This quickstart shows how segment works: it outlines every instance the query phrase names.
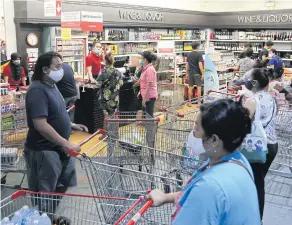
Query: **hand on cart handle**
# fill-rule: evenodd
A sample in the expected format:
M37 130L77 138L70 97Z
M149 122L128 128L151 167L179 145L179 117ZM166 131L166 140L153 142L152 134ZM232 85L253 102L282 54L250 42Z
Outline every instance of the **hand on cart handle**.
M78 146L80 150L78 152L78 148L77 150L73 148L69 148L67 151L68 154L73 157L76 157L80 155L81 147L96 136L100 134L104 135L107 134L107 131L103 130L104 129L100 129L98 130L83 141L78 145L76 146ZM86 156L85 154L84 156Z
M88 132L88 129L85 125L72 123L71 127L73 130L77 130L81 131Z

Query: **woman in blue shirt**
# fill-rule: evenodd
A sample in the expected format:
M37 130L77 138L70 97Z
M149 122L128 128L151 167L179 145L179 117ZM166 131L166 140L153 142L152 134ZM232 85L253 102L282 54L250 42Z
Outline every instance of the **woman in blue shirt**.
M200 106L200 113L195 122L195 135L198 143L201 142L203 150L203 155L210 158L203 166L198 169L187 183L182 192L170 193L166 194L159 190L154 190L149 194L148 198L153 200L153 206L159 206L168 203L175 203L176 209L172 217L172 225L261 225L258 202L257 193L251 168L247 160L241 153L236 150L242 143L244 138L251 130L251 121L248 110L244 108L240 102L235 102L229 99L225 99Z

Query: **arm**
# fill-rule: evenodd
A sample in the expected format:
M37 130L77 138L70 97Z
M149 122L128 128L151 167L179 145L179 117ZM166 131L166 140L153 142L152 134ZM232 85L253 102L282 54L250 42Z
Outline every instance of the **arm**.
M192 224L201 225L208 225L221 224L221 219L224 214L225 209L226 205L226 197L224 193L217 183L213 180L209 179L207 180L203 179L194 184L189 184L193 186L187 188L180 200L179 204L181 208L174 217L173 225L194 225Z
M52 126L47 123L47 118L45 117L36 117L38 118L33 118L33 120L34 128L45 138L51 142L56 144L57 145L62 147L69 148L70 146L70 145L69 141L68 141L59 135L52 127Z
M140 86L140 79L133 85L133 89L134 88L138 86Z
M202 80L204 77L204 71L203 62L199 62L199 66L202 76Z
M187 61L186 66L186 76L189 76L189 65Z
M86 74L87 74L90 81L93 82L94 80L92 72L92 59L91 61L90 56L87 56L86 59Z
M250 114L250 118L253 118L255 114L256 108L256 101L252 98L248 98L246 102L245 103L244 107L248 109Z
M4 76L4 82L7 83L8 83L8 76Z
M9 67L8 69L9 64L8 64L4 67L3 71L3 75L4 81L6 83L8 83L10 72Z

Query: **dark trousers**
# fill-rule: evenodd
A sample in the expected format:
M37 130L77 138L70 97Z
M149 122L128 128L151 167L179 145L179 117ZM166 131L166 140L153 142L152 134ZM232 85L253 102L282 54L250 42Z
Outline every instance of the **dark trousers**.
M146 107L142 110L146 111L152 118L154 115L154 109L156 98L150 98L149 101L146 102Z
M257 190L259 205L261 220L263 217L264 208L265 198L265 177L272 163L275 158L278 151L278 143L274 144L268 144L268 149L267 158L265 163L251 163L251 165L254 175L255 183Z

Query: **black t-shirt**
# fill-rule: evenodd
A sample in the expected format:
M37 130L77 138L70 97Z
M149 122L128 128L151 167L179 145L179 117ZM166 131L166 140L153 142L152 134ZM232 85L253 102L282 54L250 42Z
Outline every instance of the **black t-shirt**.
M60 150L61 148L57 146L53 143L44 138L34 127L32 119L40 117L46 117L48 122L55 130L59 135L68 140L71 132L71 125L70 118L67 112L64 100L57 88L54 86L50 86L40 81L33 81L28 90L26 96L25 104L26 104L27 121L29 129L25 145L28 148L34 150Z
M74 73L72 68L69 64L65 63L63 65L64 75L62 79L58 82L56 84L59 90L64 98L73 97L77 96L77 91L76 84L74 78Z
M263 48L259 54L259 60L262 60L263 55L264 56L268 57L269 53L267 49L265 48Z
M192 51L192 52L188 54L187 58L187 62L189 67L189 72L193 74L201 74L200 68L199 67L199 63L204 61L203 58L202 53L197 51Z

